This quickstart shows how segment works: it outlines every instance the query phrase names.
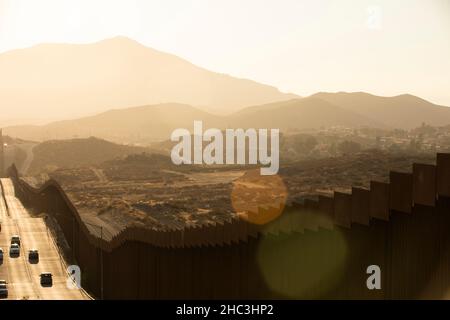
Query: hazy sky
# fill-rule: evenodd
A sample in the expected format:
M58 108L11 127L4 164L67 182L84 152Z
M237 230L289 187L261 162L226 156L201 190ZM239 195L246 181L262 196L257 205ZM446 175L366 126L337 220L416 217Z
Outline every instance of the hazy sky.
M254 80L276 86L282 90L306 95L319 91L365 91L381 95L394 95L402 93L411 93L440 104L450 105L450 0L204 0L0 0L0 52L44 42L91 42L117 35L129 36L150 47L175 54L208 69Z

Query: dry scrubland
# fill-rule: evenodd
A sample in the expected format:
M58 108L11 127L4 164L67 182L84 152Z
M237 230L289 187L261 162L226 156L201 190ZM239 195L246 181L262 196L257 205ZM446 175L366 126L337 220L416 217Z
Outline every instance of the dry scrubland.
M169 226L180 226L198 224L227 219L238 211L247 208L255 208L261 204L277 203L284 198L282 189L264 178L254 174L255 170L245 170L241 167L226 167L176 166L172 165L169 158L161 155L141 154L104 162L100 164L76 168L58 169L52 172L27 178L37 185L50 176L60 182L86 220L94 224L106 224L112 234L128 224L141 224L148 227L163 228ZM410 171L413 162L434 163L436 157L429 155L410 155L377 151L361 152L356 154L330 158L306 160L282 164L279 175L285 188L285 195L288 202L330 193L334 190L349 191L351 186L368 187L370 180L387 181L390 170ZM261 202L262 197L267 200Z

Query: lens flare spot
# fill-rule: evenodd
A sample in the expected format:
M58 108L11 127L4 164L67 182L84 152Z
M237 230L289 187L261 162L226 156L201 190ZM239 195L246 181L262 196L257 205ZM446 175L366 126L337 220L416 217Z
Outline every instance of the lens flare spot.
M323 230L319 232L307 232L302 234L296 233L262 238L260 243L257 257L260 270L267 285L271 290L288 298L299 299L320 299L341 283L345 276L346 272L345 268L348 254L346 239L339 231Z

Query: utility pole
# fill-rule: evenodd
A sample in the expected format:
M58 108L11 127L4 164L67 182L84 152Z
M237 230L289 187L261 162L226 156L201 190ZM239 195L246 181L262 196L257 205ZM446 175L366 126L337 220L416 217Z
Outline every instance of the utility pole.
M5 175L5 171L4 150L4 143L2 129L0 129L0 178L4 177Z
M72 216L72 261L75 262L75 229L76 231L75 224L75 218L76 217Z
M101 266L101 299L104 300L104 282L103 265L103 250L100 246L101 262L100 261ZM101 244L103 241L103 226L100 226L101 230Z

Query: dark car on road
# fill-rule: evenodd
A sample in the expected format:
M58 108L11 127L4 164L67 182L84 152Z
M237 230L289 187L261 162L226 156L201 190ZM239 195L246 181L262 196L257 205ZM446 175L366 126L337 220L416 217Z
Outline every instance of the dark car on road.
M14 244L16 244L20 246L21 244L21 240L19 235L13 235L11 238L11 245Z
M38 250L34 249L30 249L28 253L28 258L30 263L38 263L39 261L39 254Z
M40 281L41 285L45 287L48 286L52 286L53 282L52 274L49 272L43 272L45 273L41 273L40 277Z

